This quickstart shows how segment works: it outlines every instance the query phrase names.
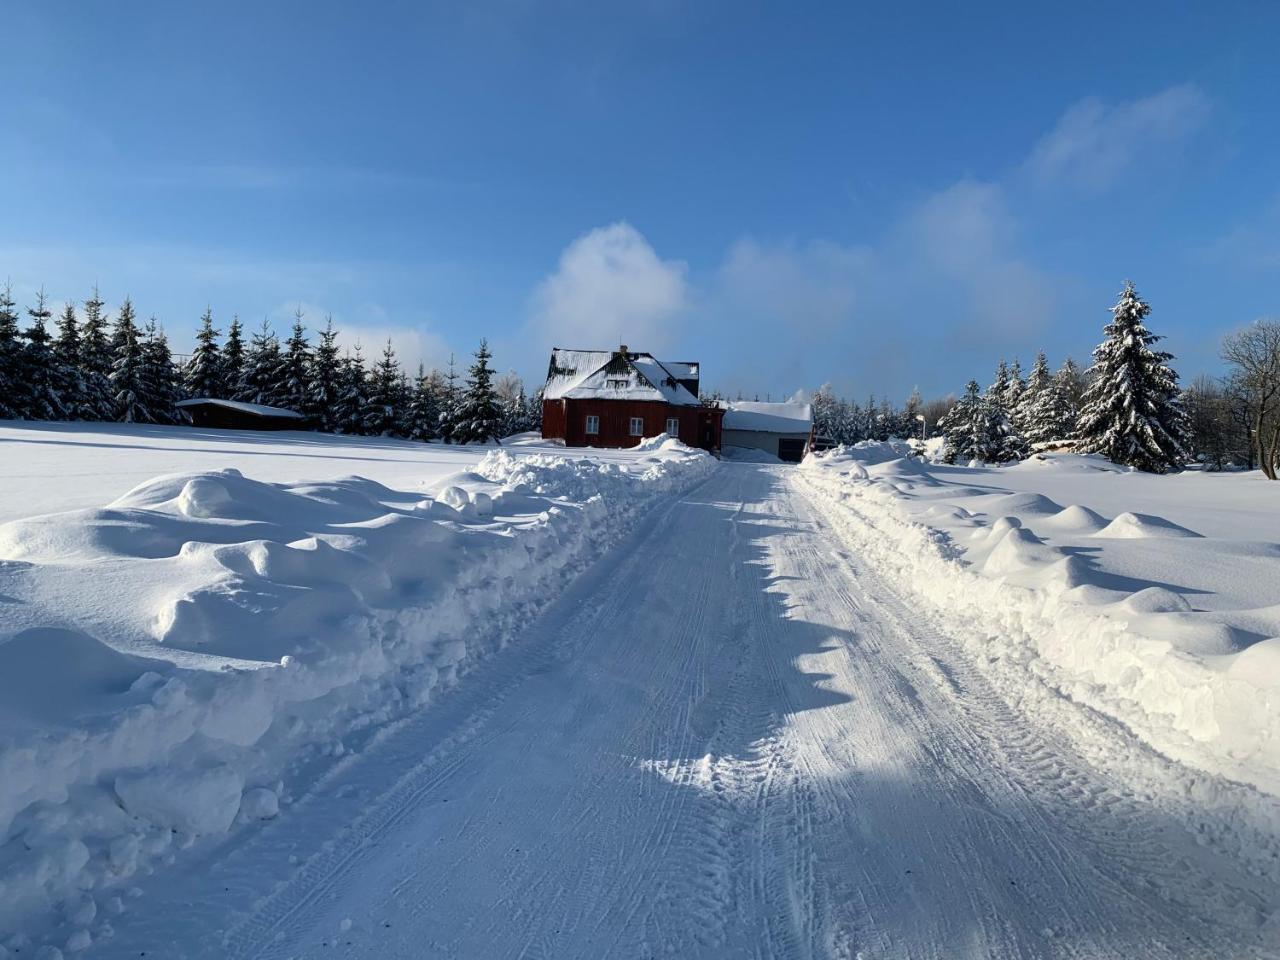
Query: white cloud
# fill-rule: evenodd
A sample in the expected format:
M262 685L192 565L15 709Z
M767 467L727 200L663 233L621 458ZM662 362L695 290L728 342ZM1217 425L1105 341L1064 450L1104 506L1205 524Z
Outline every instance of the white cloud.
M1034 335L1046 327L1052 312L1054 287L1053 278L1018 255L1018 223L1007 207L1005 191L997 184L963 180L927 198L904 218L886 252L896 271L909 278L914 289L933 289L944 297L958 292L964 299L949 302L954 320L952 337L1005 338Z
M1052 130L1036 145L1027 162L1027 169L1032 178L1043 185L1065 183L1085 189L1101 189L1107 187L1136 162L1150 156L1153 150L1173 146L1186 140L1206 122L1212 106L1209 97L1195 85L1189 83L1172 87L1152 96L1109 105L1096 98L1087 98L1070 107Z
M676 322L687 306L687 267L682 261L662 260L644 237L627 222L621 222L591 230L571 243L561 254L556 271L541 282L534 295L533 330L542 346L591 347L620 341L647 350L664 349L675 341Z

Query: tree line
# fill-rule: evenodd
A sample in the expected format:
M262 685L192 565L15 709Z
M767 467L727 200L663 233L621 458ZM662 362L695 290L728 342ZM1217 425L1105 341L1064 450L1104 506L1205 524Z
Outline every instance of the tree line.
M51 314L43 290L26 311L30 323L23 329L9 287L0 290L0 419L89 420L166 424L182 422L177 402L187 398L211 398L286 408L306 415L317 429L338 433L460 443L481 442L541 427L540 398L527 396L517 376L496 376L487 342L482 339L464 378L458 373L452 356L446 371L419 369L413 378L404 371L389 340L376 361L367 364L359 346L342 351L331 317L312 344L298 310L289 337L282 342L266 321L246 339L241 321L234 317L224 338L208 309L200 319L193 353L182 363L175 362L164 330L154 318L140 326L132 302L126 297L110 320L96 287L80 315L69 301L50 332Z

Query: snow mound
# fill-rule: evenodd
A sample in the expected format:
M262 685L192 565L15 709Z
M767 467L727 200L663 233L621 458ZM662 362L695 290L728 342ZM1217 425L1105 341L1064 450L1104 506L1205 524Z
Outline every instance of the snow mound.
M1157 516L1127 512L1119 515L1094 536L1102 538L1116 538L1131 539L1199 537L1202 535Z
M1041 522L1046 526L1057 531L1087 532L1091 533L1102 529L1107 523L1106 519L1096 512L1080 505L1073 504L1064 508L1055 515L1046 518Z
M1137 613L1153 613L1190 612L1192 608L1189 602L1182 595L1163 587L1151 586L1136 592L1123 601L1125 609Z

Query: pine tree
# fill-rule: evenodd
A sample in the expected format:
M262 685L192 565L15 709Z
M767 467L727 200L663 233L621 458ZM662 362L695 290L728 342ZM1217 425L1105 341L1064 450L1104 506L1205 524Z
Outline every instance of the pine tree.
M117 410L112 380L114 353L106 331L106 319L103 311L104 303L96 286L90 299L85 302L85 318L80 331L81 348L80 369L83 380L85 401L81 418L87 420L108 421L117 419Z
M988 463L1000 463L1019 459L1026 454L1025 442L1013 427L1002 407L990 398L981 394L976 379L967 384L965 394L949 412L939 420L937 427L945 438L945 458L948 463L975 460Z
M1076 409L1071 400L1065 380L1057 375L1050 374L1042 352L1037 359L1023 404L1020 419L1020 429L1029 444L1037 444L1070 440L1074 431Z
M52 315L47 306L46 296L42 288L37 294L36 305L27 310L32 324L23 332L24 344L21 356L20 384L18 394L25 418L41 420L57 420L65 418L65 411L58 390L52 339L47 325Z
M1026 383L1022 375L1020 360L1016 357L1008 369L1008 382L1003 395L1003 407L1011 418L1016 418L1016 412L1021 404L1022 396L1026 389Z
M342 363L338 354L338 332L333 327L333 316L325 317L325 327L320 333L320 343L316 343L315 356L311 358L311 387L304 411L315 420L320 429L335 433L339 428L338 401Z
M341 360L337 379L338 391L334 416L336 428L341 434L362 435L366 432L366 417L368 409L367 383L360 346L356 344L354 353L348 352Z
M528 425L527 429L541 433L543 418L543 388L540 387L533 395L528 398L526 417ZM712 402L718 402L714 398Z
M304 410L323 431L336 432L339 428L338 403L340 384L341 362L337 345L338 331L334 330L332 317L326 317L326 328L320 332L319 341L315 350L311 367L310 391Z
M531 430L528 417L528 402L523 383L519 383L515 395L502 401L502 427L501 432L503 436L510 436Z
M278 339L271 329L269 321L264 319L260 329L254 333L245 358L242 398L245 402L277 407L285 407L286 403L284 362Z
M214 327L211 308L207 307L201 318L194 351L186 366L184 373L184 387L188 396L194 398L225 398L223 357L218 345L219 330Z
M175 405L182 397L179 374L174 364L166 335L153 316L148 323L143 344L144 378L147 386L146 400L152 423L169 424L178 422L178 412Z
M1179 466L1187 457L1189 424L1179 401L1178 375L1167 363L1174 358L1169 353L1150 349L1161 338L1148 330L1144 322L1151 309L1140 298L1128 280L1113 309L1113 321L1104 327L1105 340L1094 350L1089 382L1078 419L1076 431L1081 452L1102 454L1114 462L1157 474Z
M1079 411L1088 382L1086 374L1082 371L1071 357L1067 357L1060 368L1055 374L1055 379L1064 391L1064 395L1074 411ZM1072 431L1074 433L1074 419Z
M1005 360L1001 358L998 365L995 380L986 388L985 398L991 403L1003 408L1009 388L1010 381L1008 367Z
M295 311L293 327L282 360L283 376L282 405L290 409L305 413L310 403L312 388L312 356L303 325L303 313L300 308Z
M22 403L19 399L22 381L22 345L19 332L18 316L10 287L7 283L0 291L0 419L17 419L23 415Z
M148 406L148 385L146 379L146 363L131 301L126 297L119 308L112 336L113 365L110 380L117 420L130 423L152 423L152 413Z
M219 398L231 400L246 400L245 376L246 372L246 352L243 338L242 325L237 316L233 316L226 340L222 349L221 392Z
M502 424L502 412L492 383L493 372L487 363L491 357L486 340L482 339L479 347L474 355L476 359L468 370L467 387L460 399L455 415L455 439L464 444L472 442L482 443L500 438Z
M1033 442L1028 434L1028 426L1032 411L1052 381L1052 375L1049 370L1044 351L1039 351L1029 376L1015 406L1011 411L1011 418L1018 429L1029 441Z
M438 371L425 372L424 367L420 364L413 390L413 395L409 405L408 438L425 442L438 437L440 404L443 381Z
M461 397L456 369L455 357L451 353L444 381L444 387L440 402L439 425L439 436L447 444L457 442L458 428L457 415Z
M62 403L65 418L71 420L81 420L90 418L92 412L88 409L84 375L81 368L82 342L74 304L68 300L58 321L58 335L53 347L55 381Z
M917 437L923 439L921 425L918 419L922 416L923 402L918 386L913 388L907 400L902 414L903 432L905 436Z
M375 365L369 382L369 408L366 420L366 429L369 434L388 436L397 434L405 400L402 390L402 378L392 343L388 338L381 359Z

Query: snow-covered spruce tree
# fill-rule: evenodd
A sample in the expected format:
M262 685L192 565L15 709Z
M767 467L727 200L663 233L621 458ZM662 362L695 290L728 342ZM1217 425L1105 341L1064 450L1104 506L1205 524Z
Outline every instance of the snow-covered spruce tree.
M531 429L528 416L528 402L523 383L519 383L515 396L504 399L502 415L503 422L502 431L502 436L510 436L527 431Z
M186 365L183 375L185 392L191 398L227 398L224 389L224 370L222 353L218 344L219 330L214 327L211 308L207 307L201 318L194 351Z
M526 421L528 425L527 430L541 432L543 417L543 388L540 387L534 394L528 397L526 404Z
M1063 390L1063 394L1073 411L1072 434L1074 431L1074 417L1079 411L1088 382L1088 378L1071 357L1067 357L1055 375L1055 379Z
M1050 376L1044 387L1037 391L1028 404L1024 404L1022 416L1022 434L1029 444L1069 441L1073 435L1076 416L1076 409L1072 403L1065 382L1057 376Z
M1015 427L1026 437L1031 413L1041 395L1048 387L1052 380L1052 374L1049 369L1044 351L1039 351L1030 374L1022 390L1015 408L1010 411Z
M311 399L311 384L313 373L313 357L305 332L303 311L299 308L295 312L291 333L285 344L282 360L283 383L281 393L282 405L295 411L305 413Z
M391 340L387 339L380 361L374 365L369 381L368 411L366 417L366 432L376 436L392 436L398 434L405 404L400 367Z
M1020 360L1015 357L1008 369L1008 382L1003 395L1003 407L1012 420L1016 420L1016 412L1020 407L1023 395L1026 389L1026 383L1022 374Z
M366 419L368 408L368 397L366 377L360 345L356 343L353 353L349 351L340 361L337 382L337 396L334 411L334 422L337 432L352 435L363 435L366 431Z
M995 380L987 388L984 395L989 402L1003 408L1009 387L1009 374L1008 365L1002 357L998 364Z
M153 423L172 424L178 422L177 402L182 399L181 378L173 360L166 334L153 316L147 324L143 347L148 403Z
M21 362L22 344L20 340L18 316L10 285L6 284L0 291L0 419L16 419L22 416L19 394L21 379Z
M467 386L460 399L455 415L455 439L461 443L481 443L499 439L502 428L502 412L492 383L493 372L488 363L492 355L487 348L487 340L482 339L475 355L475 362L470 366L466 382Z
M286 407L288 400L286 392L284 363L279 341L270 327L269 321L264 319L260 329L253 334L244 362L243 388L239 399L252 403L278 407Z
M458 380L455 357L451 354L445 375L443 389L440 399L440 406L438 434L445 443L452 443L457 441L457 421L456 417L461 397Z
M245 376L246 372L246 349L243 338L243 327L236 314L234 316L222 349L222 399L246 400Z
M103 421L115 420L118 416L112 377L114 362L114 350L107 334L104 304L96 285L90 299L84 302L85 316L80 332L80 368L84 383L84 394L85 400L81 419Z
M148 403L147 364L131 301L126 297L119 308L112 336L113 363L110 380L115 409L115 419L129 423L150 423L153 419Z
M68 300L58 321L58 335L53 346L55 381L62 403L65 418L71 420L82 420L90 418L85 387L85 380L81 367L82 340L74 304Z
M921 438L921 426L918 418L922 416L923 402L918 386L912 388L901 415L902 436Z
M319 333L319 341L313 354L308 397L304 409L322 431L335 432L339 429L337 412L340 383L341 362L337 342L338 331L334 328L331 316L326 318L326 328Z
M439 427L439 396L442 380L437 370L428 374L420 363L409 406L407 435L411 439L425 442L435 438Z
M938 421L937 430L946 440L944 457L948 463L975 461L991 463L1008 462L1022 458L1026 453L1025 442L1013 427L1003 409L981 394L976 379L967 384L965 393L951 410Z
M23 333L24 342L21 358L19 396L25 418L41 420L65 420L65 411L58 390L52 339L48 329L48 322L52 315L48 307L45 293L42 288L37 294L36 305L27 310L32 323Z
M1167 363L1173 356L1150 347L1161 338L1148 330L1144 322L1151 308L1139 298L1131 281L1127 281L1113 309L1113 321L1104 327L1105 340L1094 350L1089 382L1075 429L1081 452L1099 453L1120 464L1159 474L1179 466L1187 459L1188 422L1179 400L1178 375Z

